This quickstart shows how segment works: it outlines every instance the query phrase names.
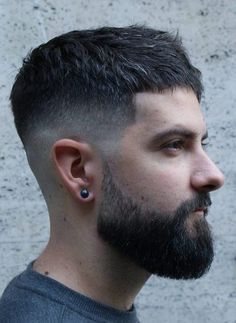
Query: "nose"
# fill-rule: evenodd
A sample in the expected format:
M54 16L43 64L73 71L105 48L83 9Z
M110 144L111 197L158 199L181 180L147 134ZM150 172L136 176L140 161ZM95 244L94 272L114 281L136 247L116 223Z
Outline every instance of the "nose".
M203 152L203 154L194 162L196 163L191 177L191 184L194 188L195 190L208 192L219 189L224 183L224 176L223 174L205 152Z

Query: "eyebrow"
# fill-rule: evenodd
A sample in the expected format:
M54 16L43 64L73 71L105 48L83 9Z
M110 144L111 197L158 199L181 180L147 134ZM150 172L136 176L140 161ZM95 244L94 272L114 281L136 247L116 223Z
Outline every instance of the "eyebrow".
M177 135L183 137L187 139L196 139L194 138L198 137L198 133L195 132L189 129L188 129L181 127L175 127L173 128L167 129L158 133L157 132L151 140L152 143L154 143L165 140L166 138ZM202 137L201 139L202 141L208 138L208 131L206 131Z

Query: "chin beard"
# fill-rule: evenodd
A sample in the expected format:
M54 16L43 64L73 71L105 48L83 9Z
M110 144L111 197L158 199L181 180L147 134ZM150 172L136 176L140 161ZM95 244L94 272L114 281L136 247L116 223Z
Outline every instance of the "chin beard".
M112 175L108 165L105 162L104 169L104 178L102 188L104 198L101 204L99 213L97 226L100 237L110 245L116 249L120 254L127 257L132 261L150 273L165 277L177 279L189 279L198 278L208 271L213 260L214 255L212 235L208 224L204 217L192 219L190 231L187 225L187 221L194 211L199 208L208 207L211 203L208 192L199 194L194 198L181 204L175 212L169 213L162 213L155 210L151 210L140 205L131 198L123 195L121 190L116 185L113 181Z

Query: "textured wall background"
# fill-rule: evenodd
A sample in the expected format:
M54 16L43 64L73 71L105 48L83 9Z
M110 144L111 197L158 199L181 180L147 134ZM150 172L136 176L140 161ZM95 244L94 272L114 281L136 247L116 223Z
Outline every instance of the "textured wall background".
M0 294L10 279L25 267L28 262L37 256L46 243L49 233L47 210L36 182L28 166L22 145L17 136L10 111L8 98L13 80L23 58L30 49L61 33L74 29L81 29L109 25L121 26L136 23L144 23L155 28L172 31L178 30L188 50L194 64L202 70L205 87L205 96L202 104L208 123L211 142L209 153L226 175L226 183L222 190L213 194L213 205L208 218L213 228L215 235L216 255L211 271L202 279L190 282L169 280L152 277L137 298L137 305L142 321L148 323L156 322L177 323L231 323L236 322L236 252L235 248L236 234L235 198L236 194L236 107L236 0L230 0L148 0L120 0L114 1L110 0L60 0L56 1L42 0L0 0L0 19L1 23L0 40L0 185Z

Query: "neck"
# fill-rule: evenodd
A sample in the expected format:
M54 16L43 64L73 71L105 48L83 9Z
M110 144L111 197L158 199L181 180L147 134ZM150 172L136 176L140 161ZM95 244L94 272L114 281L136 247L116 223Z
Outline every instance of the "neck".
M120 310L130 310L136 296L150 275L150 274L134 264L128 259L118 253L112 248L101 240L97 235L89 233L87 238L83 231L83 239L82 234L74 235L67 235L67 239L59 238L61 239L51 238L47 246L41 255L35 262L33 269L58 281L66 286L99 302Z

